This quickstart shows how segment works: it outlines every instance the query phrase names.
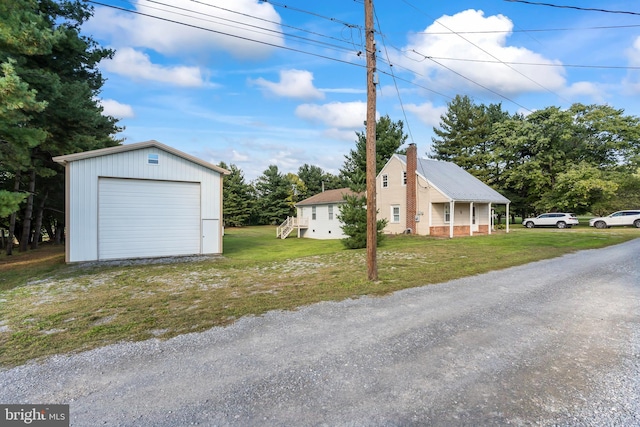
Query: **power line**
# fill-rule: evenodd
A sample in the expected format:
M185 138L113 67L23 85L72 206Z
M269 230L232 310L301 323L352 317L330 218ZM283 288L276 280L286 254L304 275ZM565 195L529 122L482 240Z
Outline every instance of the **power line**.
M526 1L528 0L503 0L509 2L521 3L540 6L544 6L556 8L570 9L584 11L592 11L606 13L619 14L623 14L636 15L640 16L640 12L636 12L615 10L610 10L598 8L589 8L577 6L565 5L558 5L549 3Z
M533 112L532 110L513 100L477 82L472 79L467 77L460 73L440 63L431 57L422 54L414 50L412 50L415 54L422 56L427 59L448 70L468 81L490 92L512 103L529 112Z
M270 0L258 0L264 3L268 3L278 7L303 13L307 14L327 20L331 22L338 23L348 27L358 29L364 32L364 27L360 25L355 24L322 15L306 10L293 7L280 3L275 2Z
M260 30L255 32L261 34L273 33L297 39L310 44L316 44L334 48L338 50L351 51L351 49L333 44L310 39L304 37L250 24L243 22L230 19L168 4L153 0L141 0L151 3L191 13L185 14L176 12L161 8L145 5L138 4L146 8L168 13L179 16L196 19L207 22L217 23L223 25L233 28L241 29L245 29L244 27ZM249 17L253 19L259 20L304 32L308 32L317 35L336 40L340 42L346 41L323 35L319 33L315 33L294 27L281 24L261 18L203 3L194 0L190 0L196 3L200 3L204 5L214 7L233 13ZM217 20L230 22L241 26L227 24L203 18L201 16L211 17ZM128 3L134 5L130 0Z
M498 61L482 60L458 58L442 57L429 56L428 59L434 58L433 59L468 62L481 63L507 64L514 65L520 65L548 67L588 68L591 69L611 69L634 70L640 70L640 66L608 66L590 65L547 63L512 62L508 61Z
M560 95L554 92L550 89L506 63L489 52L458 33L449 28L445 25L436 19L433 21L437 23L452 33L456 34L465 41L483 52L493 58L538 86L548 92L564 100L568 103L571 102ZM425 12L413 5L406 0L401 0L406 4L410 6L428 16ZM414 50L413 52L426 58L428 57ZM432 61L434 62L444 67L443 65L438 63L437 61ZM455 72L462 77L465 77L460 74ZM433 19L432 16L428 18ZM451 72L452 70L448 68Z
M385 56L389 62L391 75L398 98L403 115L407 126L407 130L412 143L415 143L411 130L410 123L409 123L402 99L395 76L393 70L393 66L390 61L386 46L384 42L384 36L382 42L384 49ZM382 35L382 31L379 19L375 8L373 8L373 12L379 29Z
M90 3L131 13L180 25L230 37L268 46L305 54L317 57L364 68L365 66L360 64L351 62L328 56L314 53L302 50L263 41L253 39L208 28L203 27L153 15L134 10L124 8L99 2L95 0L85 0Z
M615 25L613 26L604 26L582 27L557 28L539 29L513 29L508 31L506 30L494 30L472 31L458 31L457 34L495 34L514 33L545 32L577 31L605 30L606 29L619 29L638 28L640 25ZM416 32L416 34L433 35L456 35L450 32L427 31L423 32Z

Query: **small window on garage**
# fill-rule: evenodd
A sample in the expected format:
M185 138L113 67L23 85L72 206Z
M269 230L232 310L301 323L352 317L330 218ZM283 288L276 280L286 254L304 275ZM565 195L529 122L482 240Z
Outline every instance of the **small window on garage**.
M159 163L159 156L160 155L151 153L152 154L148 154L148 164L153 165L158 165Z
M333 220L334 218L334 207L333 205L329 205L328 208L328 218L329 220Z
M313 206L312 209L312 220L316 220L316 206Z

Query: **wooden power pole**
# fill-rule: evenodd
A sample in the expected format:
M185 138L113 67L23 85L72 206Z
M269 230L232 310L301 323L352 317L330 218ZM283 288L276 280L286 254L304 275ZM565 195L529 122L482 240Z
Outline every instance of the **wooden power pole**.
M376 103L376 50L374 34L373 5L373 0L364 0L365 14L367 81L367 106L366 129L366 186L367 208L367 272L369 280L378 280L377 263L377 221L376 198Z

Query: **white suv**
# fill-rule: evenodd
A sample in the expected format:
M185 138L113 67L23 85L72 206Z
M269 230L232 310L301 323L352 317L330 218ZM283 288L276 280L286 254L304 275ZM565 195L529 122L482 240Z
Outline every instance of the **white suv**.
M579 221L575 215L571 213L545 213L533 218L527 218L522 221L522 223L525 227L530 228L546 226L553 226L559 228L569 228L574 225L578 225Z
M636 228L640 228L640 210L627 210L615 212L605 217L600 217L594 218L589 221L589 225L601 229L608 228L614 226L635 226Z

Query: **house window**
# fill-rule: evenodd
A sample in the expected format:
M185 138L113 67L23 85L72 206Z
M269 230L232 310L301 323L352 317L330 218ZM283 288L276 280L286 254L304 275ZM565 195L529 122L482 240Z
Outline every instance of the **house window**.
M404 186L405 185L407 184L407 172L405 171L403 171L403 179L402 177L403 181L402 180Z
M387 188L388 186L388 175L384 174L383 176L382 174L382 186L383 188Z
M313 206L312 209L312 220L316 220L316 206Z
M328 218L329 220L333 220L333 219L334 209L333 211L334 206L333 205L329 205L328 208Z
M391 211L392 209L391 215L393 224L394 223L399 223L400 221L400 207L398 206L391 206Z
M450 206L449 204L445 204L444 207L444 221L445 223L449 223L450 221Z
M148 164L153 165L158 165L159 163L159 155L157 154L148 154Z

